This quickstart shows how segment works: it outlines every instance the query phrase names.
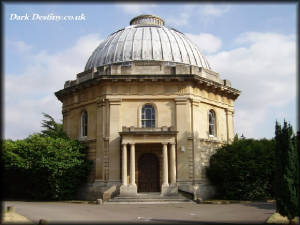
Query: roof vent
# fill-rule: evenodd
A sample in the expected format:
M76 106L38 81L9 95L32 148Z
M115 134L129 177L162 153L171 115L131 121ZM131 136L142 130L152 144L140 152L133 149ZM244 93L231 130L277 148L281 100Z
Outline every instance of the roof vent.
M130 25L155 25L164 26L165 23L163 19L159 18L158 16L150 15L141 15L136 17L135 17L130 21Z

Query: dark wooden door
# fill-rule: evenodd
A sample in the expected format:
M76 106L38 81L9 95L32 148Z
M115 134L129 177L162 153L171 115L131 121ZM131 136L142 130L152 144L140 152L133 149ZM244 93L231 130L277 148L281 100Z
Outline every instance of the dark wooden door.
M148 153L146 153L141 156L138 162L138 192L158 192L160 191L159 184L159 163L157 158L154 154Z

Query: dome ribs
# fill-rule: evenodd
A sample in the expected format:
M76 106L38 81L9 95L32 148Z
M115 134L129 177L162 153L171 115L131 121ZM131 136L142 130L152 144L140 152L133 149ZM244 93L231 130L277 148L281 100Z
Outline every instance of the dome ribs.
M124 49L123 54L122 52L123 56L123 62L126 61L132 60L132 55L133 43L132 39L133 41L134 33L137 31L135 30L130 28L130 30L127 35L126 38Z
M196 65L195 61L193 62L191 58L189 50L187 46L187 44L183 37L182 38L182 34L179 33L178 35L180 38L185 48L186 54L188 58L189 63L188 61L188 63L192 65ZM190 49L190 46L189 47Z
M168 31L163 27L162 29L165 33L168 39L168 44L170 48L171 55L172 61L175 61L173 51L171 44L170 38L168 34Z
M112 52L109 51L113 46L114 48L113 44L117 36L118 38L118 34L120 34L120 33L119 31L116 35L115 33L114 36L111 42L108 46L108 47L107 51L105 55L106 55L104 60L104 64L108 64L109 63L108 60L109 56Z
M158 28L156 31L158 35L159 41L161 52L161 60L164 60L163 48L162 45L161 36L159 34L159 30L161 30L161 28Z
M124 41L120 41L120 40L123 35L125 31L126 30L122 30L121 32L120 30L120 34L117 41L115 49L110 61L112 62L116 62L117 61L116 58L117 53L119 46L123 44L122 42Z
M124 33L123 31L122 35L120 38L120 39L124 37L124 39L122 41L122 45L118 45L121 47L117 49L120 51L117 51L114 61L115 61L119 62L124 61L124 50L126 42L128 35L131 30L132 29L124 29Z
M117 47L118 49L119 40L123 32L124 31L121 31L117 33L114 40L112 42L110 46L111 46L111 48L107 55L107 58L108 62L106 64L115 62L114 59L116 53Z
M152 55L151 53L151 58L153 61L154 57L154 51L153 40L153 36L151 27L149 27L150 35L151 50Z
M132 25L121 29L109 35L93 52L87 61L85 68L86 71L94 67L98 67L118 63L128 63L134 61L157 61L170 62L173 67L176 63L196 66L211 70L211 68L205 56L201 54L201 51L198 46L181 32L173 28L168 27L161 24L157 24L160 20L155 21L157 18L150 15L145 15L137 17L134 21ZM147 17L145 21L143 20L145 16Z
M132 41L131 57L131 60L134 60L134 43L136 39L135 38L136 34L138 30L139 29L135 29L135 31L132 38L133 38Z
M96 64L100 65L104 65L104 60L106 56L107 48L110 44L114 36L112 34L106 42L105 40L105 43L102 49L99 49L98 56L99 54L99 62Z
M191 50L194 57L195 63L197 66L202 67L202 65L199 57L197 53L194 48L194 47L189 39L186 39L186 40L189 45Z
M172 35L177 44L177 45L181 59L182 62L184 62L184 59L182 53L181 45L180 45L176 36L174 33L174 31L170 29L170 32Z

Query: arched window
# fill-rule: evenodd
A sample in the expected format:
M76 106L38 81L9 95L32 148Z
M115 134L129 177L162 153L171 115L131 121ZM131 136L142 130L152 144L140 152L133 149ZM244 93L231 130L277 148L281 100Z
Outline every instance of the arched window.
M82 112L81 119L81 135L82 137L86 137L87 136L88 126L88 116L87 111L83 111L85 112Z
M141 117L141 121L142 127L147 128L155 127L155 111L154 107L150 104L145 104L142 109Z
M215 136L216 134L216 119L215 112L212 110L210 110L209 113L209 135L211 136Z

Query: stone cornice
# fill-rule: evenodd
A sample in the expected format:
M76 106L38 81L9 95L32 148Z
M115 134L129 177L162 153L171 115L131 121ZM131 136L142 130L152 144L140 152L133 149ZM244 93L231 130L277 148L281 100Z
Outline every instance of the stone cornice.
M231 96L231 98L235 99L242 93L238 90L215 81L202 77L198 75L188 75L184 74L180 75L98 75L94 74L90 79L85 79L78 83L79 79L73 81L69 81L65 83L65 88L56 92L55 93L56 97L61 101L63 96L67 94L75 92L81 89L83 89L105 81L113 82L124 81L128 82L137 81L143 82L144 81L149 81L153 82L158 81L179 81L177 82L189 81L193 82L197 85L199 85L219 91Z

